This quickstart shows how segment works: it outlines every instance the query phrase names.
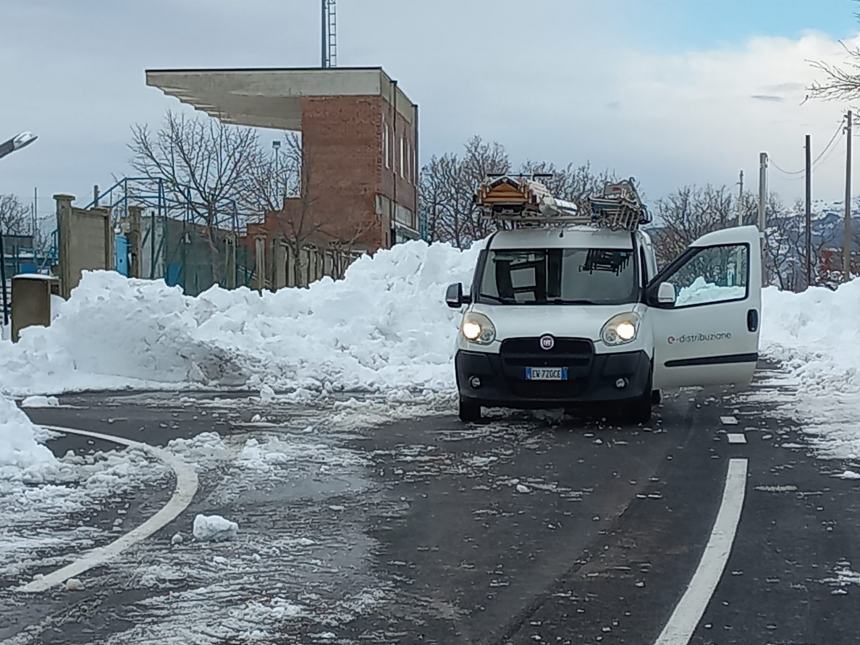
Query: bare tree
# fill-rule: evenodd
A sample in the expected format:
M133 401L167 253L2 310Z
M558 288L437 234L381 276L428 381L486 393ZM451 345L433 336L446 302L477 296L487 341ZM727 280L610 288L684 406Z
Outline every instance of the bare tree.
M600 173L594 173L589 163L578 165L570 163L561 168L556 167L554 163L544 162L527 161L520 167L520 173L524 175L547 175L542 180L554 196L565 200L577 203L582 201L585 197L601 192L606 182L616 180L615 176L607 171Z
M656 201L652 209L657 223L653 233L656 254L661 265L669 262L680 254L694 241L706 233L728 227L736 221L735 203L727 186L718 186L707 185L703 187L693 186L686 186Z
M482 217L474 202L474 195L479 184L492 174L504 174L510 172L511 166L510 161L503 147L499 143L485 141L476 135L466 143L463 157L450 153L440 156L434 156L422 169L420 178L419 209L427 221L430 240L449 242L459 248L463 248L488 235L494 230L493 222Z
M808 89L810 98L829 100L852 100L860 96L860 47L847 45L840 41L845 54L845 59L840 63L834 63L826 61L812 61L812 66L823 72L824 79L813 83ZM855 17L860 19L860 13L855 13Z
M427 242L448 241L458 246L456 240L446 235L446 229L453 230L459 230L458 223L450 223L450 218L455 215L449 209L451 188L446 179L451 174L446 167L458 164L454 155L446 154L440 157L434 155L420 171L419 184L419 212L423 217L426 224Z
M219 229L225 218L225 212L242 197L248 174L259 154L259 145L256 132L252 129L227 125L216 119L205 117L190 118L168 111L160 128L153 133L145 123L132 125L132 141L129 146L133 156L131 162L133 168L148 178L163 180L168 191L179 201L187 201L197 218L203 222L206 239L208 243L213 281L217 282L220 278L218 239Z
M823 80L814 82L808 89L810 97L825 100L852 100L860 96L860 47L850 47L842 43L847 59L841 64L824 61L816 61L811 64L825 75Z
M0 196L0 231L8 235L18 235L35 234L29 208L14 194L5 194Z
M463 197L457 201L462 204L463 242L467 245L487 236L496 228L493 222L484 217L474 203L473 197L478 187L489 175L511 173L511 165L507 153L501 144L494 142L486 142L476 134L466 143L462 167L462 173L457 189L463 191ZM468 208L464 205L468 195Z
M835 244L835 230L827 226L817 226L813 218L810 253L811 261L811 280L809 285L806 279L806 236L804 210L804 204L798 200L791 209L784 208L776 195L772 194L768 198L767 213L768 226L765 232L763 247L763 258L770 281L781 289L799 291L808 286L836 286L840 281L841 276L832 276L822 262L825 250Z
M246 212L263 214L273 211L281 211L285 199L300 196L301 190L302 146L300 132L285 132L283 138L276 141L271 155L259 148L253 158L245 177L240 204Z

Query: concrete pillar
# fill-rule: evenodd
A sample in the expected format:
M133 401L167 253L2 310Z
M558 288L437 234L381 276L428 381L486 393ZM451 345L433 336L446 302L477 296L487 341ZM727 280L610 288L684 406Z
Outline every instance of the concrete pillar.
M277 239L273 241L273 253L272 290L275 291L287 286L287 248L283 240Z
M103 265L106 270L114 270L116 258L115 245L115 236L116 234L112 225L111 208L103 207L92 207L91 212L101 214L104 218L104 244Z
M224 240L225 248L225 269L226 271L225 288L230 289L235 289L237 285L237 240L235 235L227 235Z
M255 262L254 283L257 290L261 291L265 288L266 268L266 237L259 236L255 238Z
M57 207L57 218L59 241L59 264L60 292L63 297L68 298L72 290L77 286L83 270L111 270L115 267L114 233L111 223L110 210L106 208L86 210L73 207L74 196L58 194L54 196Z
M49 326L51 322L51 295L58 293L59 287L58 280L54 277L35 274L24 274L12 277L12 342L18 342L21 330L31 326Z
M58 240L58 271L60 283L60 293L64 298L68 298L73 285L69 248L71 244L71 220L72 204L75 200L75 196L64 194L56 194L52 197L56 203L56 209ZM73 281L77 285L77 278Z
M142 208L139 206L128 206L129 220L129 230L127 234L128 240L130 260L129 267L129 276L135 278L142 278L142 256L143 252L142 245Z

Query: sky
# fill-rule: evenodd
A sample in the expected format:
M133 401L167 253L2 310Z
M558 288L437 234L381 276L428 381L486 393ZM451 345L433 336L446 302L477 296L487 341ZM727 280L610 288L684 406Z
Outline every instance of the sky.
M759 152L768 151L779 168L792 172L803 168L803 135L812 134L815 157L836 132L849 103L804 101L808 85L821 76L809 61L845 59L839 40L860 43L854 0L530 0L338 0L339 65L381 65L421 108L421 157L458 151L473 134L504 144L515 163L527 159L582 163L639 178L648 198L656 198L686 184L734 184L743 169L749 189L756 190ZM198 67L286 67L319 65L319 0L0 0L0 81L0 140L27 129L40 136L35 144L0 161L0 193L16 193L28 202L38 186L40 214L52 211L51 194L70 192L86 203L96 183L103 189L128 172L130 124L158 124L166 109L185 110L178 101L145 84L144 69ZM844 137L839 137L814 169L814 197L839 200L844 190ZM802 175L785 175L772 166L768 183L789 203L803 195Z

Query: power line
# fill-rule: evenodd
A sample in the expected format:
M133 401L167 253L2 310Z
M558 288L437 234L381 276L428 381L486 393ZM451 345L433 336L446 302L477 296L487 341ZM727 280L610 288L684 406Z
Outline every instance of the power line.
M840 120L840 121L836 129L823 150L819 154L812 163L813 168L832 150L832 146L837 140L840 134L843 133L843 128L844 118ZM788 171L780 167L771 156L770 162L776 170L786 175L793 176L803 175L806 171L805 169L794 171Z
M840 121L829 142L818 156L814 159L812 163L813 169L819 161L823 161L823 157L826 155L833 145L838 139L839 135L843 133L843 121Z
M778 171L786 175L800 175L806 171L803 169L796 171L788 171L781 168L771 157L770 161L771 165Z

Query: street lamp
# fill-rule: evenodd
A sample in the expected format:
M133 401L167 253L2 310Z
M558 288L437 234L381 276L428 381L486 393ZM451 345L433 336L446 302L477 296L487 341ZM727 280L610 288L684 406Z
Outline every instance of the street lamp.
M30 132L25 131L8 140L0 145L0 159L27 146L35 141L38 137ZM8 309L8 297L6 283L5 260L2 222L0 222L0 286L2 289L2 297L3 325L5 326L9 324Z
M38 137L30 132L23 132L1 144L0 145L0 158L12 153L13 152L25 147L35 141Z

